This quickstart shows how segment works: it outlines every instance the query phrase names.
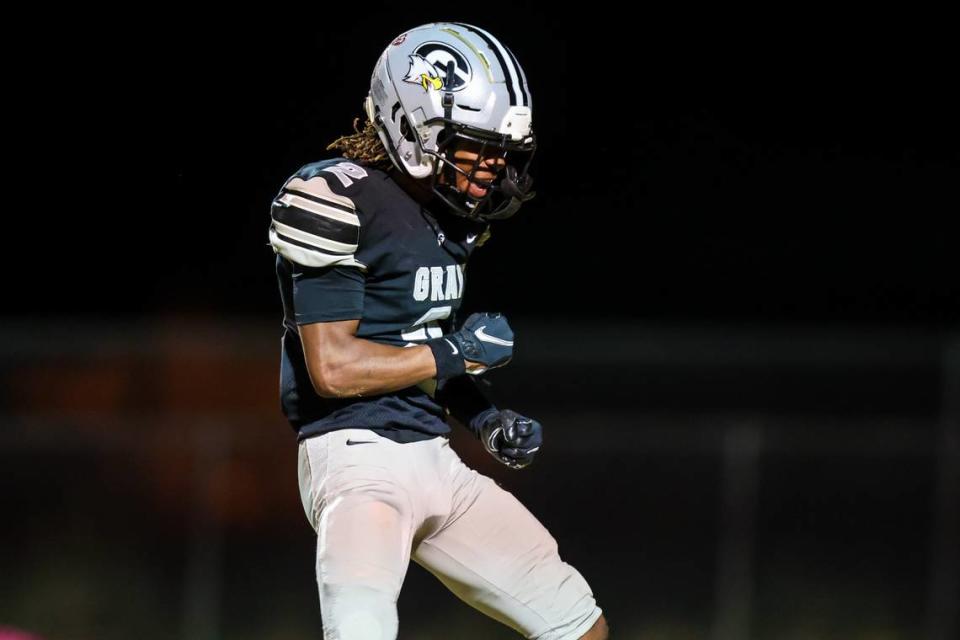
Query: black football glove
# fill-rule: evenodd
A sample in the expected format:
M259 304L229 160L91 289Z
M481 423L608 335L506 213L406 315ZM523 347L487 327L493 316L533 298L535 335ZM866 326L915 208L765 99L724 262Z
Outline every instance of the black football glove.
M542 445L542 426L538 421L521 415L511 410L499 410L492 408L483 412L473 420L471 425L488 452L500 462L513 469L521 469L532 463L535 455Z
M434 354L437 364L437 379L447 379L465 372L465 361L479 362L484 367L466 372L477 376L487 370L505 365L512 359L514 334L505 317L500 313L488 313L472 313L459 330L427 341Z

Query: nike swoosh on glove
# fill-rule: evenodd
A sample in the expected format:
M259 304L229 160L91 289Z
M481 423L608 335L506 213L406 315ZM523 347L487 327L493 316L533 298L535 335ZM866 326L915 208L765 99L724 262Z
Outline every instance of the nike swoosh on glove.
M471 314L459 330L447 336L458 344L463 354L464 359L485 365L483 369L469 372L475 375L487 370L505 365L512 359L514 334L505 317L500 313L485 312Z
M514 334L505 317L500 313L473 313L469 316L460 329L439 338L434 338L426 342L433 352L437 365L437 379L448 379L465 372L465 361L477 362L483 367L466 372L475 375L481 374L487 370L505 365L512 359Z

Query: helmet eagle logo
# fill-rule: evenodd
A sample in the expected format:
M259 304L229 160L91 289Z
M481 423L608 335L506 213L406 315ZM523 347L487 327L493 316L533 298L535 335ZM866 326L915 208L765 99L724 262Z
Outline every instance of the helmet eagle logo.
M427 92L431 88L438 90L442 89L443 83L439 73L435 66L418 54L412 54L410 57L410 67L403 81L419 85Z

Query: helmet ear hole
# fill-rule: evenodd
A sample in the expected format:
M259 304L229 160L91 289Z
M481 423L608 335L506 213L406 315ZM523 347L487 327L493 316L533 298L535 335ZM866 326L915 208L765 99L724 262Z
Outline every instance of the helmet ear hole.
M413 129L410 125L408 120L405 115L400 119L399 129L401 136L406 140L410 142L415 142L414 134Z

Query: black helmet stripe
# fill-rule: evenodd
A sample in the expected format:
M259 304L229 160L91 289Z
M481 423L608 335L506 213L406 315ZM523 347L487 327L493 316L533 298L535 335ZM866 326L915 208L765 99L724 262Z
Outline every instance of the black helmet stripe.
M504 45L504 47L509 55L518 72L519 78L519 82L518 82L523 100L523 106L529 106L529 99L527 91L525 74L519 64L511 50Z
M491 36L485 32L475 27L462 23L453 23L477 35L484 40L496 56L506 77L506 85L508 90L511 107L518 105L517 98L516 87L522 86L518 75L513 67L513 63L508 61L504 56L504 53L499 44L495 42ZM524 105L526 105L526 100L524 95Z

